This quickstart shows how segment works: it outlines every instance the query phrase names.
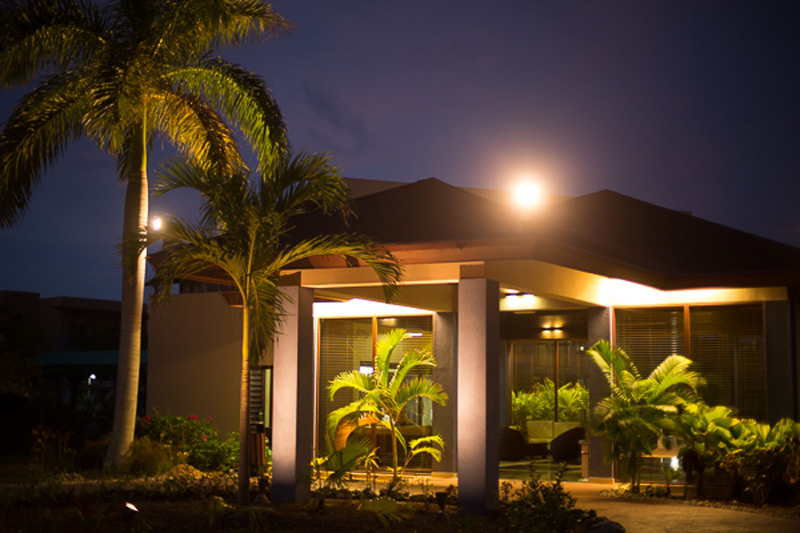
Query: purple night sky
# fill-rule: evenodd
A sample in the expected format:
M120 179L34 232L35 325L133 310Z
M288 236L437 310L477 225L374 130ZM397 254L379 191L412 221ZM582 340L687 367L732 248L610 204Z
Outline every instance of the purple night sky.
M333 153L345 176L410 182L433 176L451 184L487 188L508 188L520 173L536 173L549 193L576 196L607 189L800 247L800 3L784 1L538 1L520 0L474 1L276 0L273 6L296 26L293 34L243 49L223 50L222 55L261 75L272 89L284 113L294 148ZM0 289L35 291L43 294L119 299L121 283L115 246L120 236L124 187L117 181L114 160L83 141L72 146L41 180L23 222L0 232ZM179 193L153 201L150 211L192 216L197 199ZM0 92L0 119L4 121L22 90Z

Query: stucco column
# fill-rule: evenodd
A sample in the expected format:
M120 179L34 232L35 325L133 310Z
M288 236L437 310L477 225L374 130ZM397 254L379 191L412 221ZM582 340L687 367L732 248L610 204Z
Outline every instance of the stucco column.
M589 308L588 313L588 333L587 337L589 348L600 339L612 341L611 320L611 310L607 308ZM589 439L589 478L612 478L614 474L612 466L605 464L603 460L605 441L605 437L591 435L591 431L586 431ZM605 377L588 355L584 353L588 370L587 375L587 385L589 389L590 401L590 420L595 406L603 398L609 395L610 389Z
M483 513L497 505L499 475L499 339L499 283L483 278L460 279L458 293L457 437L458 504L470 513Z
M305 480L311 471L310 464L313 457L314 399L313 391L314 375L313 330L313 289L295 286L281 288L288 299L283 309L286 314L280 324L279 333L276 337L273 366L273 423L272 444L273 478L271 495L274 502L302 501L308 498L310 487Z
M795 359L796 348L793 343L792 330L792 305L790 301L767 301L765 305L765 325L767 392L768 421L773 424L782 418L794 418L798 415L796 411L797 385L795 379L796 374Z
M433 373L434 380L440 384L448 395L449 399L447 405L443 407L433 402L433 434L442 435L445 445L440 462L433 461L432 472L445 472L452 473L456 471L456 452L457 448L456 435L455 405L457 397L456 368L456 326L454 313L435 313L434 318L434 353L437 365Z

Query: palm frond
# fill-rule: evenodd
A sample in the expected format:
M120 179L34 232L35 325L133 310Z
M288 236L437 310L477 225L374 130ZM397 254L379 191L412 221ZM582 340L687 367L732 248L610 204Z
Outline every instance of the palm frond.
M285 214L286 219L314 210L319 210L327 214L338 210L345 214L349 213L349 199L347 187L331 157L327 155L301 153L296 156L281 158L275 171L263 181L261 188L261 202L276 206L280 212Z
M148 101L148 123L152 132L161 134L166 138L186 157L207 165L213 164L223 170L226 174L246 171L246 167L235 141L235 136L223 118L203 95L170 90L166 87L160 90L151 90Z
M362 237L350 235L323 235L300 242L282 249L271 261L271 268L276 271L285 268L295 262L305 259L320 256L344 256L362 261L375 273L383 288L385 297L390 302L396 292L398 282L402 277L402 269L392 254L383 247L378 247L368 239Z
M82 135L82 119L88 103L84 97L86 86L84 81L71 75L56 76L24 97L18 102L0 134L0 227L9 226L15 223L26 209L33 189L51 164L59 157L69 143Z
M249 41L265 39L288 32L292 29L292 25L272 9L269 3L259 0L228 0L224 2L212 0L174 0L170 2L164 2L160 16L155 22L153 32L159 35L159 53L166 53L184 50L205 50L222 46L243 44Z
M5 2L0 9L0 85L7 87L23 84L36 78L41 74L49 74L70 69L86 62L101 53L107 45L107 21L103 19L99 10L86 1L61 0L57 2L48 1Z
M380 381L379 386L384 389L388 387L392 355L397 347L408 335L404 329L398 328L391 331L379 339L376 346L375 365L375 370Z
M353 470L361 460L371 452L373 448L371 440L363 436L354 436L347 439L344 447L339 450L331 450L323 465L324 468L329 471L326 481L326 485L340 487L344 482L345 476Z
M196 64L181 68L172 69L165 73L167 80L181 92L200 96L205 101L210 102L226 116L236 127L240 128L250 146L254 148L259 159L259 172L267 172L275 161L283 157L287 149L286 127L277 103L261 78L233 64L218 58L204 59Z
M337 375L328 386L330 400L332 400L337 392L344 388L349 388L364 394L367 394L374 389L374 381L370 376L355 370L353 371L343 372Z
M436 363L433 355L431 351L427 349L411 350L404 353L402 358L397 367L389 385L390 390L392 394L396 393L398 389L408 374L416 368L421 366L430 367L435 367Z
M591 348L587 352L603 374L609 385L612 396L624 397L637 394L637 385L641 378L637 368L625 351L617 346L612 346L607 340L600 340Z
M331 442L335 442L336 431L344 424L350 421L356 421L366 414L372 414L379 415L381 414L373 402L366 399L361 399L334 410L328 415L327 424L327 432Z
M434 460L438 462L441 461L442 451L445 445L444 441L440 435L432 435L428 436L420 437L409 442L409 447L414 454L425 453L430 454Z
M441 405L445 405L447 401L448 397L439 384L425 378L418 378L403 382L398 388L395 397L395 401L399 409L403 409L409 401L415 398L427 398Z

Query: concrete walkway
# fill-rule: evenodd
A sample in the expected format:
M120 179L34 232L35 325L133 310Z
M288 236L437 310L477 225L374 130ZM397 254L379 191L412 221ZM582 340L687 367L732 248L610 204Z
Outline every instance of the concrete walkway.
M564 488L577 499L576 507L585 510L594 509L598 515L620 523L628 533L693 533L697 532L726 533L800 533L800 510L784 509L782 514L699 505L685 503L681 500L617 497L601 494L614 486L608 483L562 482ZM433 477L410 478L408 488L412 493L419 492L420 479L429 484L428 490L443 490L450 484L457 485L457 477L439 478ZM501 479L519 488L522 482L518 480Z
M645 499L639 500L622 497L602 496L601 492L611 487L607 484L576 482L564 482L563 487L578 499L577 507L584 509L594 509L599 516L604 516L621 524L628 533L683 533L704 532L737 533L763 532L776 533L800 533L800 518L776 516L765 513L688 504L678 500Z

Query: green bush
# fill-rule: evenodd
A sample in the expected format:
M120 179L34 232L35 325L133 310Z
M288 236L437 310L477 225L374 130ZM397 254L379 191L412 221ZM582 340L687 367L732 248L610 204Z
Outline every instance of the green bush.
M77 465L80 470L99 470L103 467L103 463L110 439L108 435L99 440L87 440L77 456Z
M217 470L225 470L235 467L238 457L239 446L237 437L235 433L230 433L224 440L218 435L218 431L210 418L202 419L194 415L187 418L167 415L154 415L153 417L143 416L137 420L136 433L138 437L148 437L154 441L172 446L185 457L186 463L200 470L206 471Z
M574 508L577 500L565 490L560 482L564 472L563 466L551 482L542 482L532 471L530 479L524 481L520 490L502 502L502 509L507 526L507 530L511 531L548 533L556 531L574 531L587 516L585 512Z
M171 445L151 440L147 435L134 440L123 461L126 471L131 474L136 475L153 476L162 474L167 472L179 464L183 463L183 457L177 453Z

